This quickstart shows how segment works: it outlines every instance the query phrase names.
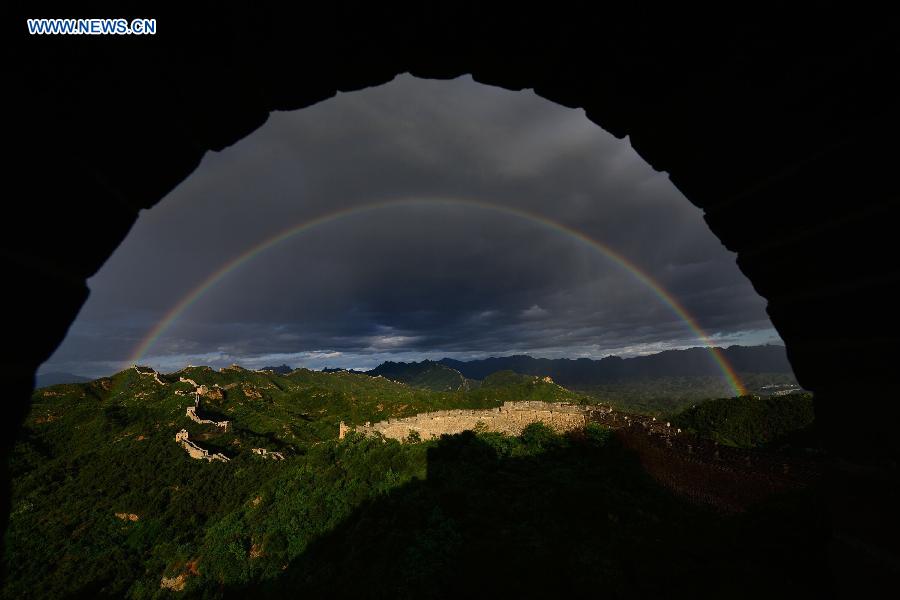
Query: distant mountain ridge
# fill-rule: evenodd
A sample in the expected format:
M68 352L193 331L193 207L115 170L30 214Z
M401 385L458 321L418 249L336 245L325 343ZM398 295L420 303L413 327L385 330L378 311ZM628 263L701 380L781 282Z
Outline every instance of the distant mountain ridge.
M268 366L264 367L259 371L270 371L282 375L286 375L292 372L295 369L285 364L280 365L282 366Z
M41 388L61 384L85 383L91 381L91 378L63 372L47 372L49 373L37 374L35 381L35 388Z
M404 383L414 387L439 391L463 391L477 387L477 383L468 379L456 369L434 361L426 360L418 363L386 362L366 373L373 376L382 376L392 380Z
M432 365L442 365L457 372L465 379L481 380L498 371L512 371L526 375L548 376L565 387L587 386L659 377L721 376L721 368L712 358L708 348L698 347L682 350L668 350L652 355L629 358L612 356L601 359L549 359L520 355L465 361L446 358L440 360L405 363L386 362L367 373L392 378L390 372L409 378L424 368L434 371ZM766 345L762 346L734 346L718 349L737 372L750 373L793 373L784 346Z

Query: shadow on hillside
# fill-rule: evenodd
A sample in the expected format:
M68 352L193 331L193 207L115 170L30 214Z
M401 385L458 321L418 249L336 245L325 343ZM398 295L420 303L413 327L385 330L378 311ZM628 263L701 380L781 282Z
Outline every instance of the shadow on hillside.
M469 432L443 439L428 451L428 480L412 482L358 508L350 518L313 544L275 579L255 588L224 590L227 597L302 597L413 598L474 597L563 597L567 596L648 597L829 597L831 586L825 559L826 532L823 515L812 492L780 498L739 517L725 517L677 499L650 479L633 455L611 438L604 446L585 440L519 458L501 458L490 442Z

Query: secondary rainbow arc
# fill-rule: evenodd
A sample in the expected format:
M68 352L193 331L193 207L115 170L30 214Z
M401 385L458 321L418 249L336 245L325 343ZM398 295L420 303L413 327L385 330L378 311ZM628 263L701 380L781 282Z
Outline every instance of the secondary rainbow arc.
M294 236L331 222L369 212L407 206L465 206L514 216L530 221L579 241L595 249L614 263L625 270L647 287L685 323L688 327L704 344L736 395L745 395L747 391L733 367L697 321L676 298L639 266L609 246L588 236L584 233L540 215L519 209L465 199L418 198L385 201L357 205L315 217L292 226L254 245L225 263L206 277L177 302L149 332L131 354L129 361L136 364L171 325L206 292L229 274L267 250Z

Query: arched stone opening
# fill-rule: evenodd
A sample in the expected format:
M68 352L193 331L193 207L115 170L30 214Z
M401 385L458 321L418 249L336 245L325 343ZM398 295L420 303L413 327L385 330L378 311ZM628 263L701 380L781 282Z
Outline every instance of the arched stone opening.
M784 340L799 382L816 393L818 420L835 459L835 552L874 573L895 560L889 528L898 445L892 430L898 411L894 402L878 400L890 389L889 359L894 354L893 299L888 289L898 278L890 253L890 218L897 206L892 175L893 155L882 147L886 133L896 132L896 94L889 86L896 55L896 38L888 25L836 24L814 30L745 22L719 31L634 17L603 22L557 9L516 16L469 8L446 7L399 15L374 6L368 14L342 7L287 16L251 9L159 16L159 35L118 41L112 53L108 39L17 38L13 87L24 92L14 114L12 185L19 195L7 209L2 258L7 281L15 283L2 369L7 388L5 453L19 425L32 386L34 370L60 342L87 294L85 283L126 235L140 208L150 207L191 172L206 151L223 149L258 128L272 110L299 109L341 92L382 84L401 72L432 79L471 74L477 81L514 90L526 88L564 106L583 108L595 123L619 137L628 135L635 149L704 211L711 230L737 255L740 268L769 303L768 312Z

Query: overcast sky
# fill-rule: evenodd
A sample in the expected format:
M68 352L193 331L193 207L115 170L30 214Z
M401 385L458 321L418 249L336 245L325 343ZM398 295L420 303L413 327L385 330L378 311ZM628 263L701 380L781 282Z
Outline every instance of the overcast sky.
M469 358L516 353L550 357L628 356L702 344L693 331L647 286L600 252L570 236L529 219L470 205L480 203L535 213L601 241L641 267L682 303L719 345L781 343L765 312L765 304L736 266L735 259L708 230L699 211L676 190L665 173L655 172L633 151L627 138L619 141L586 119L584 112L552 104L529 91L513 92L474 83L470 77L438 82L403 76L384 86L338 96L302 111L273 114L262 128L224 152L207 154L198 170L150 211L143 211L131 233L90 283L91 295L61 347L41 369L96 376L118 371L156 323L204 278L247 249L290 226L349 207L401 200L413 202L328 220L265 251L221 279L185 311L147 352L141 362L169 372L190 363L219 367L236 362L251 368L284 363L294 366L371 368L386 359ZM466 200L460 204L416 202L425 199Z

